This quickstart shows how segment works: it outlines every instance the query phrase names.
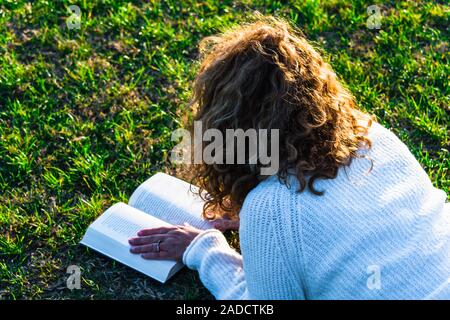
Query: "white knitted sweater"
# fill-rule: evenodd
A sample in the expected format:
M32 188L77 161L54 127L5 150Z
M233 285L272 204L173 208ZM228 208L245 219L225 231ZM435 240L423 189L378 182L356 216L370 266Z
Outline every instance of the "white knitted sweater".
M307 191L296 193L297 183L294 177L290 179L291 189L279 182L275 176L261 183L249 193L240 212L240 243L242 256L229 247L224 236L218 230L207 230L195 238L183 255L183 262L191 269L198 270L202 282L217 299L399 299L450 298L450 204L446 202L446 193L434 188L428 176L404 144L391 132L375 122L368 134L374 146L366 153L373 161L373 167L369 174L371 162L365 158L354 160L349 167L340 169L336 179L316 181L317 190L325 190L324 196L317 196Z

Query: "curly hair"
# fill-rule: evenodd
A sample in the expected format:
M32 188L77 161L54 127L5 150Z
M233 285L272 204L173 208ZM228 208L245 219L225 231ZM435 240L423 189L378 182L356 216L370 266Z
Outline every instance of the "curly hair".
M320 196L324 190L316 190L314 183L319 178L332 179L336 177L339 167L349 165L352 159L358 156L357 150L363 146L370 148L371 144L366 135L371 124L372 117L357 109L354 97L338 80L336 75L330 66L299 31L283 20L272 17L259 16L256 21L233 28L219 35L205 38L200 42L200 57L199 70L193 85L192 105L196 112L194 120L201 121L203 130L216 129L223 133L228 129L279 129L279 161L278 178L286 184L289 173L293 172L299 183L299 193L307 189ZM203 216L214 219L218 215L237 216L247 194L267 176L261 175L262 164L253 165L246 164L210 164L202 163L195 166L191 182L199 186L205 201Z

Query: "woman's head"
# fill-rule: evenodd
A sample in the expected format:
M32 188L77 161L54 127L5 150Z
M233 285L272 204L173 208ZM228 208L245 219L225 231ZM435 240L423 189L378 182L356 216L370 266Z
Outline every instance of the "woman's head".
M301 192L306 188L317 194L321 192L313 187L317 178L335 178L339 167L349 164L361 144L370 144L364 135L371 123L363 126L357 121L369 118L356 108L353 96L338 80L332 69L301 33L282 20L269 17L259 17L256 22L236 27L220 35L206 38L200 44L201 59L199 71L194 83L192 102L196 110L195 121L201 121L203 130L216 129L225 134L225 129L279 129L279 169L277 174L283 181L291 171L298 179ZM246 153L246 164L200 164L195 169L193 182L208 192L205 209L218 208L233 215L238 211L249 191L267 177L261 174L262 164L250 165Z

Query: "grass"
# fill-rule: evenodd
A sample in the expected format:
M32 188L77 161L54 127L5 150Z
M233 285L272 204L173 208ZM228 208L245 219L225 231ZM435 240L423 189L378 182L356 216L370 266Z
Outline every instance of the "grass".
M179 299L211 299L194 272L185 270L164 286L77 244L88 225L112 203L127 200L134 188L156 171L174 169L167 164L167 154L174 144L170 140L171 131L182 125L182 119L190 112L186 109L191 82L195 74L196 43L204 36L245 20L253 10L289 18L322 50L337 72L356 96L361 107L377 116L380 122L394 131L409 147L432 179L434 185L450 193L450 145L449 34L448 24L450 8L445 1L281 1L234 1L210 0L200 1L46 1L0 0L0 298L7 299L108 299L112 298ZM67 267L73 264L80 265L82 274L82 290L66 289ZM383 14L380 30L367 29L367 6L378 3ZM82 11L81 29L68 30L65 22L69 14L66 7L76 3Z

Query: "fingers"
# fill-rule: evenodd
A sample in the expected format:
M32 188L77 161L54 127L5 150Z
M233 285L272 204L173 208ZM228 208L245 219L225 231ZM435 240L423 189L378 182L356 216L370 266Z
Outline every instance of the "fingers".
M213 221L213 227L221 231L232 230L238 230L239 228L239 220L238 220L218 219L217 221Z
M230 230L239 230L240 222L239 220L235 220L231 222L230 222L229 226L228 226Z
M142 253L147 253L154 252L156 253L161 251L161 247L160 246L160 251L157 250L158 245L156 243L147 244L147 245L135 246L130 248L130 252L135 254Z
M141 236L133 238L130 238L128 241L130 245L135 246L139 246L153 243L157 243L158 241L162 241L166 238L165 235L154 235L150 236Z
M178 226L157 228L149 229L145 229L138 232L138 237L130 238L129 242L131 246L130 252L136 254L140 254L142 258L150 260L172 260L181 261L183 254L188 246L196 236L202 232L202 231L187 224Z
M136 234L139 236L148 236L158 234L165 234L177 228L174 227L158 227L160 228L145 229L141 230Z
M142 254L141 255L142 258L149 260L163 260L174 259L174 257L167 252L163 251L159 252L150 252Z

